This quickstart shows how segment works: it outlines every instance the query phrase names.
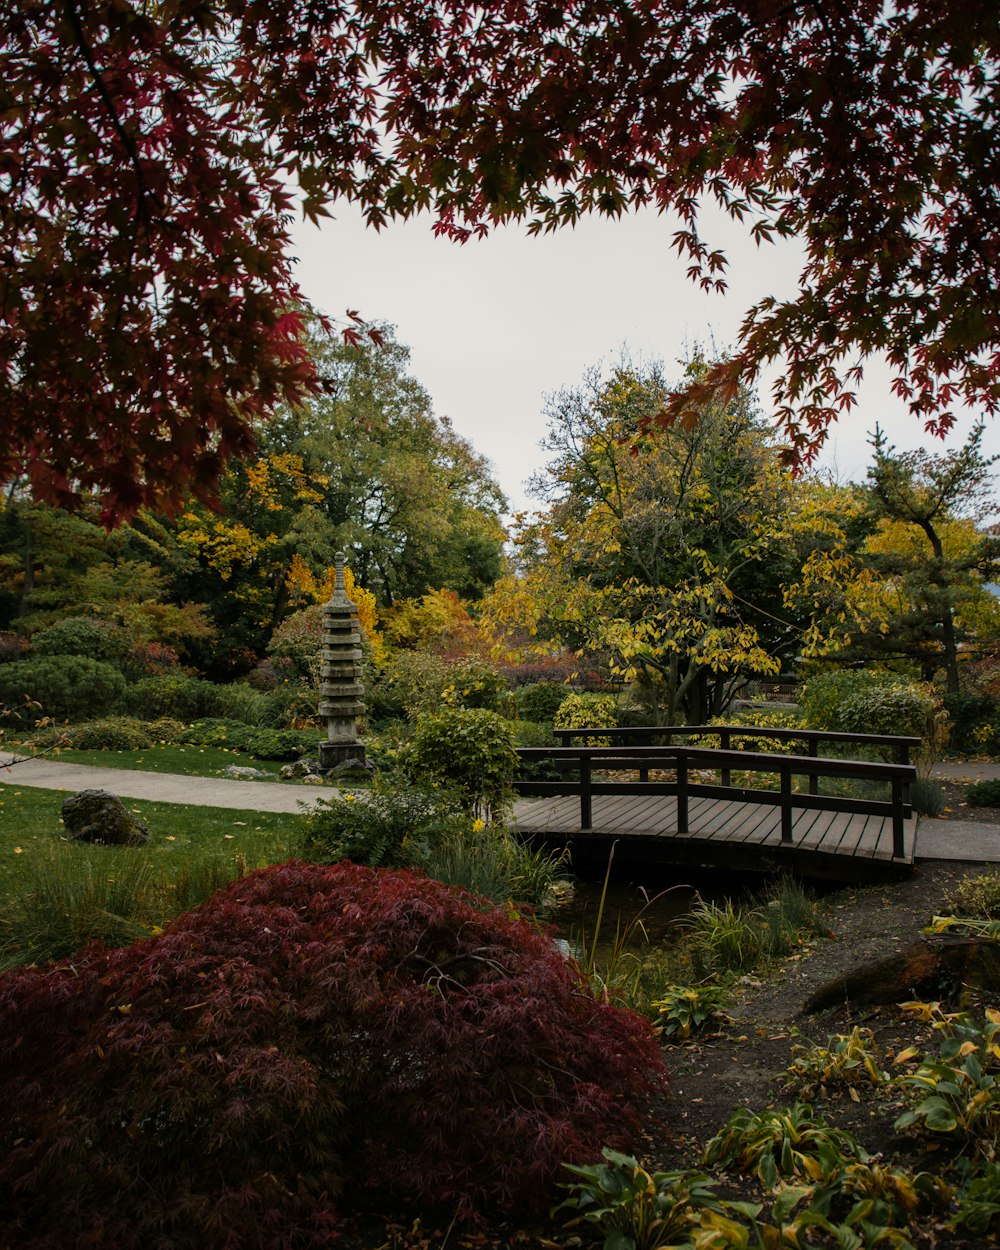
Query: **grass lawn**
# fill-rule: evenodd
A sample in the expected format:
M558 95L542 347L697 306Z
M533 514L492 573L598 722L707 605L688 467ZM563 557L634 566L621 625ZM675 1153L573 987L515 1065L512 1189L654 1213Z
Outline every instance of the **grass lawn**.
M207 808L127 799L128 806L151 831L150 843L138 848L95 846L67 841L62 835L61 806L67 793L4 784L0 786L0 966L70 953L95 934L113 943L147 935L221 886L249 869L285 860L296 855L304 818L298 815Z
M149 771L191 776L222 777L227 766L249 766L268 773L279 779L280 763L273 761L261 761L235 751L222 748L164 744L138 750L80 750L69 748L54 749L44 752L44 757L75 764ZM18 754L29 755L35 753L31 747L6 744L2 748Z

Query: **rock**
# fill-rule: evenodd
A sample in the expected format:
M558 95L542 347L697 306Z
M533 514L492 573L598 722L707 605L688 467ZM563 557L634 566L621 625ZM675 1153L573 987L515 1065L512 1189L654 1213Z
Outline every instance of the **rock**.
M344 760L330 769L327 773L328 778L340 778L352 776L368 776L374 773L374 766L365 759L352 757Z
M88 789L77 793L64 801L61 809L66 835L70 839L102 844L131 846L146 844L150 838L149 830L124 804L117 796L102 790Z
M224 775L228 778L242 780L270 779L272 775L271 773L248 766L228 765L224 771Z
M868 964L820 987L803 1006L803 1013L812 1013L848 1002L859 1005L887 1004L924 998L945 999L957 997L965 986L992 991L1000 990L1000 942L975 936L935 935L908 946L889 958Z
M304 778L319 773L319 761L307 757L294 762L283 765L279 771L279 776L284 779Z
M324 782L324 778L315 774L309 774L302 778L304 784L321 785L325 784Z

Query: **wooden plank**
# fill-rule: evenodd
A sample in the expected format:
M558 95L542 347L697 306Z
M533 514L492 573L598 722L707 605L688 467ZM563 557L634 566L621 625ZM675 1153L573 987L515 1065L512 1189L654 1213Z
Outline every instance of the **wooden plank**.
M764 842L770 839L775 830L780 828L780 810L776 807L741 802L731 804L731 812L727 821L719 826L715 833L715 838L721 841L756 842Z
M702 844L708 854L713 845L723 857L725 846L776 849L782 846L780 835L780 810L777 806L709 797L691 797L689 833L678 833L675 796L648 794L594 795L593 828L583 833L589 836L682 845ZM830 856L862 862L889 862L893 859L891 818L882 815L798 808L794 812L792 849L809 855ZM570 840L581 835L579 797L560 795L518 803L515 820L521 833ZM904 862L913 862L916 823L911 817L904 824Z

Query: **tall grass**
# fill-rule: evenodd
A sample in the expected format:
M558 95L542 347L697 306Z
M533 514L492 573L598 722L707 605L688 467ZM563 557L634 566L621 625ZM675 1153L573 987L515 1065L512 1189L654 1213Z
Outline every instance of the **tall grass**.
M302 825L302 816L204 808L132 800L134 811L152 831L151 841L143 847L130 848L80 844L61 837L60 809L66 793L0 784L0 969L69 956L93 939L119 946L147 936L249 869L288 859Z
M815 902L798 881L786 874L776 880L761 897L751 903L739 903L729 900L717 903L700 898L696 900L687 923L691 954L696 972L703 977L750 971L766 960L786 955L809 936L828 932L818 914Z
M550 889L565 868L565 856L533 850L508 831L477 822L471 829L450 833L428 846L418 862L428 875L446 884L458 886L498 902L510 901L538 906L543 903Z
M620 912L615 916L613 936L609 940L605 928L608 894L617 844L613 844L608 859L593 930L589 935L582 930L570 944L579 951L577 959L582 979L608 1001L655 1018L657 1013L654 1003L674 978L673 961L663 948L653 949L644 921L646 915L673 887L651 896L646 895L643 905L631 913Z
M172 877L152 862L144 849L112 847L90 848L54 843L35 859L24 885L8 898L0 918L0 970L68 957L95 939L109 946L122 946L157 933L179 915L195 907L220 888L247 873L251 866L244 853L195 855Z

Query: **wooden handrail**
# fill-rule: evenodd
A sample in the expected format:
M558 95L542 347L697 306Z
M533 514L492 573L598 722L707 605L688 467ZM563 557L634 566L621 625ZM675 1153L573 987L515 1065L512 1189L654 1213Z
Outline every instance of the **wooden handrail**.
M725 797L728 790L757 802L780 805L782 843L792 842L793 808L831 808L892 816L893 856L904 856L904 820L910 813L907 790L917 775L915 768L907 763L896 764L705 747L686 744L679 746L579 746L518 748L518 756L526 762L552 760L566 766L575 764L579 782L524 782L518 788L527 793L579 793L581 805L581 829L592 829L592 796L596 793L644 792L676 795L678 833L688 833L688 800L691 793L710 793L714 797ZM835 798L818 795L819 776L838 777L889 783L891 800ZM779 791L751 790L730 785L732 769L779 775ZM594 781L594 772L639 771L640 782ZM721 787L709 786L689 780L691 770L720 771ZM809 777L809 794L795 793L792 788L792 778L798 774ZM674 781L648 781L649 771L654 768L674 772Z

